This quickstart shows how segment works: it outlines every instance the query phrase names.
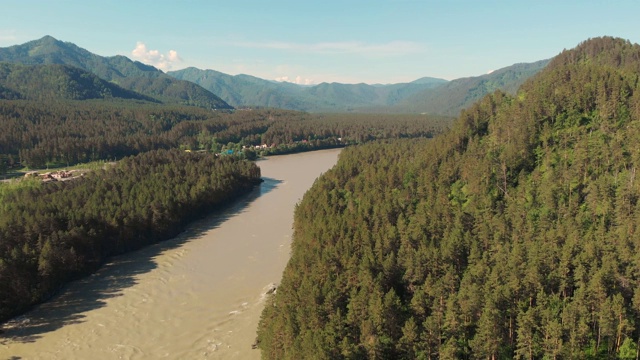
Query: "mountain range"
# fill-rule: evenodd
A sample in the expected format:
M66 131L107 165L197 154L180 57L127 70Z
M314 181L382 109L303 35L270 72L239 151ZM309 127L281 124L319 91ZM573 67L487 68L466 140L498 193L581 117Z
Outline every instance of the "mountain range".
M424 77L408 83L390 84L357 84L323 83L312 86L303 86L292 83L271 81L248 75L229 75L213 70L203 70L192 67L165 73L155 67L138 62L121 55L109 57L99 56L68 42L63 42L49 36L40 39L6 48L0 48L0 62L16 63L32 66L46 66L28 70L41 74L58 74L54 77L44 76L26 76L24 67L3 67L4 76L0 78L0 98L22 98L35 99L54 96L55 88L64 92L58 96L63 99L106 98L118 97L174 104L190 105L217 109L269 107L311 112L413 113L425 113L452 116L457 116L459 112L487 94L499 89L512 94L527 79L545 67L549 60L513 65L481 76L458 79L450 81L438 78ZM19 85L20 80L39 79L40 86ZM47 65L59 65L50 71ZM69 67L80 69L90 74L85 74ZM21 75L11 74L17 70Z
M433 88L446 83L448 80L433 78L423 78L411 83L386 85L323 83L313 86L303 86L287 82L278 82L266 80L247 75L237 75L233 76L212 70L202 70L192 67L181 70L168 72L168 74L178 79L191 81L198 84L216 94L235 107L271 107L316 112L342 112L374 106L387 107L397 104L400 100L424 90Z
M104 57L94 54L71 43L60 41L50 36L46 36L40 39L6 48L0 48L0 62L18 63L26 65L69 65L93 74L101 79L112 83L124 89L136 92L142 95L164 103L190 105L216 109L228 109L232 107L209 91L193 83L176 79L151 66L134 61L122 56Z
M169 72L168 74L179 79L191 81L218 95L234 107L272 107L315 112L356 112L379 113L426 113L453 116L457 116L459 112L487 94L499 89L513 94L524 81L545 67L549 60L542 60L532 63L515 64L482 76L465 78L449 81L442 79L426 77L407 83L383 85L324 83L313 86L302 86L291 83L270 81L246 75L231 76L217 71L192 68Z
M394 107L395 112L425 113L457 116L461 110L482 99L486 95L499 89L513 95L525 81L546 67L550 59L529 63L521 63L506 67L481 76L462 78L451 81L434 88L424 90L406 97Z

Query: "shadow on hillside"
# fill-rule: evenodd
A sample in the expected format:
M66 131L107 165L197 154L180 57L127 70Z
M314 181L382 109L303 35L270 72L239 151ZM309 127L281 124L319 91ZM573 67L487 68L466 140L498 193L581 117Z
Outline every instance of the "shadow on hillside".
M122 296L122 290L132 286L138 283L137 276L155 269L157 265L155 258L163 252L173 249L200 237L205 233L220 226L228 220L243 213L253 201L277 188L283 181L270 178L263 178L263 182L251 192L240 197L225 208L215 213L209 215L188 225L184 232L172 239L146 247L137 251L116 257L92 275L68 284L61 292L48 301L37 306L26 314L13 319L2 325L3 333L0 334L0 345L7 345L13 342L27 343L36 341L45 333L54 331L64 326L83 322L86 317L83 313L105 306L107 299Z

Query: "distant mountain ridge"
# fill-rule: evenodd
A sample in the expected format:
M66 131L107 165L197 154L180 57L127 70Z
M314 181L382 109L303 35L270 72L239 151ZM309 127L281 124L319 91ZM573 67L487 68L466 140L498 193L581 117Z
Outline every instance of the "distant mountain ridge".
M378 84L374 85L362 84L323 83L312 86L302 86L287 82L278 82L266 80L247 75L229 75L213 70L203 70L191 67L181 70L166 73L178 79L191 81L216 94L233 106L240 107L271 107L314 112L350 112L373 106L379 106L384 107L394 105L406 97L424 90L432 88L447 82L447 80L427 77L408 83L386 85Z
M6 48L0 48L0 62L20 63L27 65L45 65L56 64L73 66L92 73L104 80L114 83L122 87L156 99L162 102L220 109L230 109L231 106L209 91L191 82L177 80L152 66L133 61L123 56L104 57L94 54L71 43L59 41L49 35L40 39Z
M192 67L177 71L170 71L167 74L181 80L191 81L218 95L232 106L237 107L266 107L296 109L310 107L312 103L303 102L301 99L295 99L295 95L299 90L299 86L289 83L279 83L262 79L248 75L237 75L233 76L214 70L202 70Z
M481 99L486 95L500 89L510 94L515 94L519 87L528 79L546 67L550 59L530 63L521 63L512 65L481 76L462 78L451 81L436 88L426 90L412 95L406 98L393 109L397 112L406 111L454 116L458 116L461 110L470 106Z
M271 107L313 112L353 112L386 113L426 113L451 116L457 116L461 110L469 106L487 94L499 89L513 94L524 81L544 68L549 60L542 60L532 63L524 63L512 65L481 76L458 79L451 81L429 77L424 77L408 83L392 84L357 84L323 83L312 86L302 86L291 83L270 81L247 75L229 75L213 70L201 70L193 67L167 73L179 79L191 81L198 84L216 94L230 104L237 107Z
M464 109L487 94L499 89L512 94L527 79L545 67L549 60L512 65L485 75L449 81L431 77L424 77L408 83L390 84L357 84L323 83L312 86L303 86L287 82L271 81L248 75L229 75L213 70L201 70L193 67L165 73L155 67L131 60L124 56L103 57L92 53L69 42L63 42L49 36L40 39L6 48L0 48L0 62L18 63L28 65L63 65L72 66L92 73L101 79L142 95L126 94L114 88L107 91L106 84L94 83L99 87L93 90L82 89L84 95L62 94L60 98L73 98L77 95L81 97L94 91L93 98L102 92L108 97L118 93L126 98L145 98L164 103L198 106L206 108L229 109L233 107L268 107L313 112L409 113L424 113L451 116L456 116ZM23 94L14 87L0 84L0 93L4 98L38 97L32 88L29 94Z
M434 84L439 85L448 82L448 81L443 79L431 77L423 77L421 78L420 78L410 82L410 83L415 84Z

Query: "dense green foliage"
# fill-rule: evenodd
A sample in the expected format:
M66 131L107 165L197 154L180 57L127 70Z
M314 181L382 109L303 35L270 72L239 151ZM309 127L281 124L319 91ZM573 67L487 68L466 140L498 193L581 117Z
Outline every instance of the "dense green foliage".
M319 178L296 209L292 255L281 284L262 314L258 340L264 359L589 359L636 358L640 339L640 201L640 181L634 181L640 160L640 46L619 39L600 38L589 40L553 59L546 69L525 84L514 98L498 91L463 112L450 132L431 141L409 140L375 143L344 150L336 167Z
M248 191L260 181L260 169L253 163L232 157L217 157L212 154L158 150L127 158L104 170L90 172L82 179L42 184L37 181L15 189L0 184L0 319L5 319L48 297L65 282L93 271L110 256L130 251L155 242L168 239L178 234L187 222L215 209L239 195Z
M72 66L92 73L102 79L116 84L128 90L148 96L168 104L189 105L212 109L231 109L229 105L214 94L191 82L178 80L153 67L129 59L123 56L104 57L94 54L71 43L59 41L48 35L40 39L23 44L0 49L0 61L30 65L49 65L54 64ZM4 91L0 85L0 95Z
M6 99L10 100L23 99L42 101L103 99L118 98L157 102L155 99L120 87L99 78L93 74L78 68L67 65L28 65L5 63L0 63L0 99Z
M206 119L212 113L204 110L161 106L118 101L75 101L53 102L17 101L0 101L0 122L4 130L0 133L0 160L11 161L34 168L43 167L47 164L58 164L68 165L102 159L116 159L154 149L177 147L180 136L170 136L176 132L168 132L185 121Z
M260 149L265 154L278 153L347 145L382 138L431 136L440 132L450 125L450 118L414 115L381 116L369 115L315 115L283 110L237 111L233 113L214 112L203 109L160 105L127 101L93 101L40 102L24 101L0 101L0 120L3 130L0 134L0 163L6 168L18 163L34 168L41 168L48 164L71 165L76 163L107 159L116 159L159 148L182 148L192 150L209 150L215 152L230 149L241 151L243 146L274 145L273 149Z

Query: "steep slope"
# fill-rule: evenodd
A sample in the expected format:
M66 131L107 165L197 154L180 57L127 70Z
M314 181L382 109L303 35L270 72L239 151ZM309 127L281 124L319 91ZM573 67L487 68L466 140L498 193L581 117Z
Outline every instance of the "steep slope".
M394 110L401 112L414 112L458 116L461 110L468 107L486 95L498 90L513 94L527 79L541 70L546 66L549 60L542 60L537 62L517 64L497 70L489 74L473 77L457 79L432 89L428 89L408 97L398 104Z
M59 41L49 35L40 39L23 44L0 49L0 61L31 65L44 64L60 64L73 66L93 73L103 79L117 84L129 90L135 91L155 98L166 103L189 105L211 108L224 109L231 107L215 95L201 87L189 82L177 80L165 74L156 68L133 61L123 56L105 57L96 55L71 43Z
M345 149L336 167L318 180L296 209L292 255L280 286L263 311L258 340L264 359L312 358L317 359L523 359L636 359L640 332L640 246L638 236L640 213L640 182L635 180L640 154L640 46L621 39L606 37L589 40L553 59L545 69L521 86L515 97L496 91L461 113L450 133L430 141L403 141Z
M99 78L95 75L76 67L65 65L28 65L5 63L0 63L0 99L6 99L10 100L21 99L42 101L61 100L78 100L119 98L124 99L159 102L153 98L128 90Z

